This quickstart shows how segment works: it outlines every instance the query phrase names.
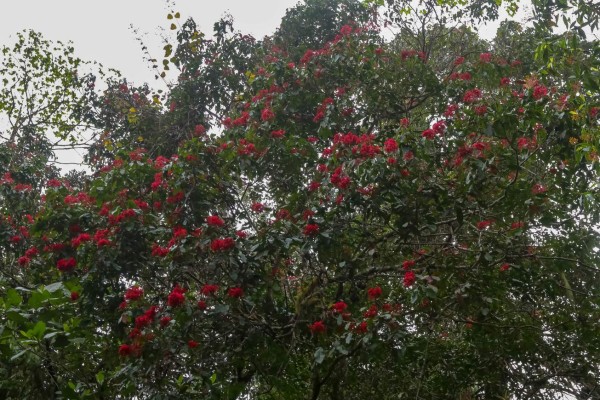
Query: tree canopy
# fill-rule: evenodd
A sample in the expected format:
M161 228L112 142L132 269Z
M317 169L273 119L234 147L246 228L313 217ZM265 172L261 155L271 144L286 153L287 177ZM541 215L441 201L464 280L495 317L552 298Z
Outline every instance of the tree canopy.
M177 39L164 47L164 62L154 60L159 75L178 74L166 93L154 92L149 86L133 87L123 78L106 78L106 90L95 92L92 77L77 79L77 61L69 47L59 47L65 58L44 57L50 45L32 32L6 53L22 61L35 77L50 77L35 87L15 73L23 69L9 61L0 70L12 80L0 94L0 111L13 120L14 136L3 143L0 160L0 397L8 399L173 399L177 398L250 399L527 399L600 399L600 311L598 147L599 141L598 44L576 29L557 34L544 25L529 29L506 21L490 43L464 22L448 25L449 15L483 15L482 2L426 4L427 13L393 1L308 0L287 12L275 34L260 41L236 31L230 18L215 23L213 37L201 32L192 19L181 23L179 13L169 13ZM67 139L80 124L95 133L88 154L90 176L62 177L47 165L52 156L46 131ZM14 161L25 151L38 162L32 167ZM543 5L551 13L564 4ZM9 101L13 88L23 99ZM392 39L381 31L392 25ZM585 16L593 29L596 15ZM37 139L45 149L32 148Z

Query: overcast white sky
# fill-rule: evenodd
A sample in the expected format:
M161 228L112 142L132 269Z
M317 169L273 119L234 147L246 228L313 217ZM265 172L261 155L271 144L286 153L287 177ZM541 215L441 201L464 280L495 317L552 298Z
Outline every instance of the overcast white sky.
M169 25L166 17L171 8L166 0L103 0L99 1L85 0L8 0L2 2L2 13L0 19L0 44L11 44L14 40L11 35L24 29L33 29L42 33L50 40L72 41L79 57L83 59L99 61L106 66L118 69L130 80L137 84L154 81L154 74L143 61L143 53L130 28L131 25L139 29L140 33L146 34L146 41L155 58L160 57L161 41L159 28L165 28ZM233 15L237 29L260 38L273 32L287 8L294 6L299 0L176 0L175 10L181 12L181 21L193 16L202 31L211 32L213 23L227 12Z

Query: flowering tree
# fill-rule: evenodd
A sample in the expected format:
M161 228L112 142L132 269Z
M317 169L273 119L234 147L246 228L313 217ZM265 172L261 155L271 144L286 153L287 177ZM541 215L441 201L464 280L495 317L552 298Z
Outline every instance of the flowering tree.
M85 190L75 191L59 180L49 180L38 214L2 217L2 310L0 392L6 398L232 398L300 399L395 398L559 398L567 393L582 398L596 398L599 366L597 236L595 229L599 219L597 179L598 92L583 89L578 67L596 61L582 53L565 53L556 74L524 71L520 62L485 52L460 56L443 69L419 49L400 49L381 40L374 22L360 26L346 23L322 48L308 48L299 59L280 46L260 53L251 69L237 72L246 80L216 131L183 124L190 133L171 156L157 155L142 147L114 150L114 161L100 169ZM182 119L197 103L193 95L180 97L164 118ZM6 175L1 182L4 191L19 192L18 182ZM181 88L193 84L184 70Z

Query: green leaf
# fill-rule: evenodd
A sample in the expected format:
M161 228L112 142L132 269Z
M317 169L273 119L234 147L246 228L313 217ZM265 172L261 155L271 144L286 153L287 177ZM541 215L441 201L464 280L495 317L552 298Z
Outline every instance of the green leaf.
M38 321L34 327L30 330L27 332L31 335L36 337L40 340L43 336L46 329L46 324L42 321Z
M17 306L21 304L23 299L22 298L16 290L12 288L9 288L6 294L6 304L10 306Z

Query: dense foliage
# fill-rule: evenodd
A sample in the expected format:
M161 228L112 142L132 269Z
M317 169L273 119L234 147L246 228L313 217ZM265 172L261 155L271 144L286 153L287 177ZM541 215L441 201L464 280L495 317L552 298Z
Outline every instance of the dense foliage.
M1 160L0 203L0 397L10 399L67 398L362 399L366 398L499 399L600 398L598 223L600 219L598 180L599 117L597 44L571 32L554 36L504 23L493 43L483 41L467 26L447 27L439 19L418 20L421 30L416 35L407 16L394 39L385 41L379 29L397 9L390 5L385 17L355 1L311 0L289 11L276 35L261 42L235 32L229 20L216 23L214 40L199 32L192 20L180 25L176 44L165 47L165 65L180 74L165 97L114 79L99 97L91 94L67 100L87 103L78 116L99 133L88 155L95 172L82 183L50 175L35 186L18 165ZM532 58L533 38L548 38ZM304 28L314 19L317 37Z

